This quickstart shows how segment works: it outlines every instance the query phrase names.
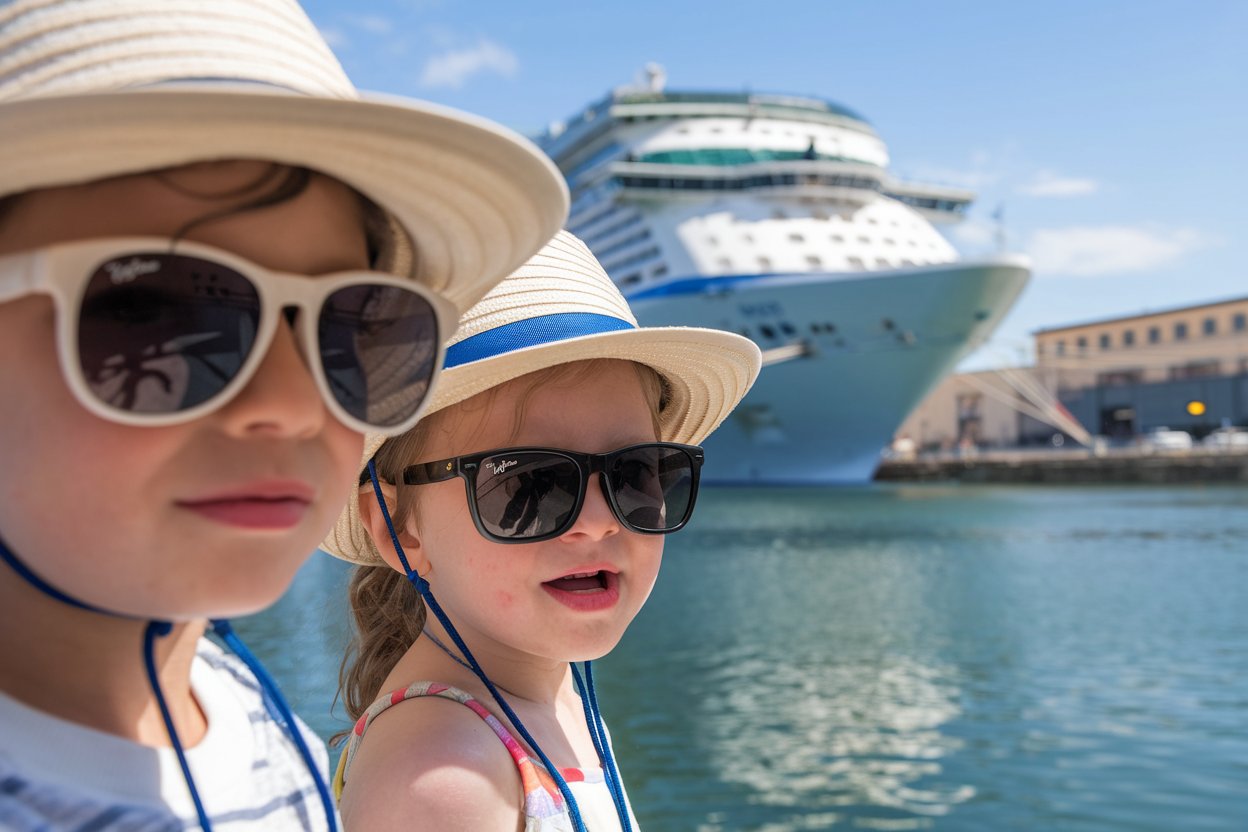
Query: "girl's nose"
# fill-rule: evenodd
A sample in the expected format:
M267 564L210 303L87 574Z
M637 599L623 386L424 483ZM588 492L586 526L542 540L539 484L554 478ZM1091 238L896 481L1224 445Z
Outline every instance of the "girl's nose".
M602 475L593 475L587 486L585 498L579 516L563 537L586 537L596 541L619 533L622 528L610 506L605 493L606 481Z

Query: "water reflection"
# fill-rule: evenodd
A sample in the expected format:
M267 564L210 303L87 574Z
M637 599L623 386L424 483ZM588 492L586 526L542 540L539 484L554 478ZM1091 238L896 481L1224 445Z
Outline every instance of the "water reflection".
M670 539L657 590L617 650L598 668L600 694L641 827L648 832L784 832L813 829L963 830L1242 830L1248 813L1248 686L1248 607L1242 600L1248 562L1248 489L923 488L863 490L707 491L691 528ZM299 712L324 736L344 726L328 712L346 632L345 566L317 555L278 606L238 628L280 679Z

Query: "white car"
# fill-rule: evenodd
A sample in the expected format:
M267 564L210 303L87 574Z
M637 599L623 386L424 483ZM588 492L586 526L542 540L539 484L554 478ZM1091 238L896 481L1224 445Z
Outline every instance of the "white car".
M1158 427L1149 431L1141 437L1141 444L1144 448L1154 451L1189 450L1193 448L1193 440L1189 433L1179 430L1172 430L1167 427Z
M1223 449L1248 449L1248 431L1241 428L1227 427L1214 430L1203 439L1201 443L1204 447Z

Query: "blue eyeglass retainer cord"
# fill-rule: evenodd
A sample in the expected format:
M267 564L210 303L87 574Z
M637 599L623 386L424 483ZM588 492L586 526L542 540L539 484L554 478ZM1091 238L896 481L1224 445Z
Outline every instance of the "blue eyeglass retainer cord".
M370 460L367 467L374 494L386 525L393 546L407 577L466 659L470 669L485 686L521 736L541 761L565 800L576 832L588 832L580 813L578 805L566 781L483 670L434 596L429 583L411 568L397 534L381 488L374 460ZM632 832L632 827L615 763L605 736L605 728L592 686L592 673L590 663L586 661L586 672L591 681L587 698L579 674L573 664L574 679L581 695L591 736L603 767L609 790L624 832Z
M313 779L326 813L329 832L337 832L336 810L328 786L320 775L310 751L298 728L294 716L273 679L233 631L228 621L217 619L210 622L214 631L251 671L259 684L266 710L271 718L288 734ZM198 791L159 681L155 658L155 641L173 632L173 623L151 619L144 630L143 653L145 671L196 811L198 822L203 832L211 832L212 826ZM55 600L75 608L103 615L132 620L141 619L88 604L70 596L45 581L26 566L0 538L0 558L31 586Z

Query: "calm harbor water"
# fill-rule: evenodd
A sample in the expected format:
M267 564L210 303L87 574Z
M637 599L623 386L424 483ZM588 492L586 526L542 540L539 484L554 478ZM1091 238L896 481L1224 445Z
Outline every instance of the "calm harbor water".
M639 821L647 832L842 829L905 830L1243 830L1248 822L1248 488L978 488L934 485L846 489L706 490L690 527L669 539L660 585L618 649L596 666L602 702ZM346 726L341 710L329 713L345 633L345 566L318 554L278 606L239 625L304 717L325 736Z

